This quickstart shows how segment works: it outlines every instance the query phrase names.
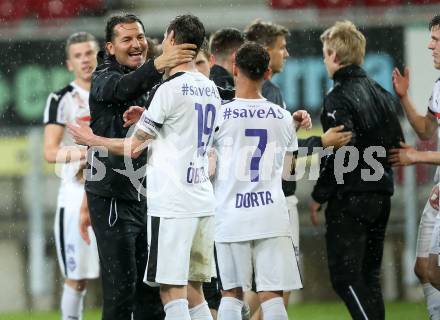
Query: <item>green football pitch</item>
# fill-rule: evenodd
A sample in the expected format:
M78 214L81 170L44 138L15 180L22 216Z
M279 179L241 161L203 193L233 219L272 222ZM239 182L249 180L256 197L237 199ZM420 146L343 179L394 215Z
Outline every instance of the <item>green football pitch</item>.
M342 304L336 303L300 303L289 307L289 319L293 320L297 319L306 320L348 320L351 318ZM386 306L386 320L415 320L428 319L427 314L423 303L415 303L398 302L394 303L388 303ZM60 318L57 312L51 312L49 313L26 313L0 314L0 320L59 320ZM92 312L87 312L82 320L100 320L100 314L97 310Z

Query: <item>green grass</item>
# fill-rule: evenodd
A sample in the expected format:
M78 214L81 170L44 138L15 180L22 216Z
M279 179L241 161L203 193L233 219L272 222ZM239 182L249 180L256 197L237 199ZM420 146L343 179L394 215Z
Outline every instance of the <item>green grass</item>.
M351 319L350 315L342 303L299 303L301 304L291 305L288 311L289 315L289 319L294 320L298 319L311 320L347 320ZM425 306L423 303L393 302L395 303L387 303L386 308L386 320L419 320L428 318Z
M289 307L289 319L294 320L298 319L305 320L349 320L350 317L344 306L340 303L300 303ZM414 303L398 302L396 303L388 303L386 307L386 320L412 320L427 319L424 303ZM0 320L59 320L61 316L56 312L37 312L35 313L22 313L0 314ZM90 311L85 314L84 320L100 320L100 311Z

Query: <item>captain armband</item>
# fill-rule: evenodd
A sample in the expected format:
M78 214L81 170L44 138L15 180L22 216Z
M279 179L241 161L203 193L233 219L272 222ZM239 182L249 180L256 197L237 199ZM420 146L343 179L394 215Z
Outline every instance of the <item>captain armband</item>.
M142 130L149 134L151 136L156 137L159 133L160 128L162 127L162 124L157 123L147 117L145 113L144 113L140 119L138 127Z

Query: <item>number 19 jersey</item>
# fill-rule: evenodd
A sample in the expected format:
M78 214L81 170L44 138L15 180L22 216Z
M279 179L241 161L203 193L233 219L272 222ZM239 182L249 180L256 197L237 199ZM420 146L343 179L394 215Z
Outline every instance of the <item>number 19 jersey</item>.
M143 114L136 127L156 137L148 147L147 185L148 215L169 218L200 217L214 214L214 197L212 185L208 176L208 165L207 150L212 144L216 114L220 106L221 102L217 88L213 82L200 73L196 72L179 72L169 78L157 88L151 100L150 106Z
M216 228L215 241L220 242L235 242L291 235L288 211L285 197L282 190L282 174L285 155L287 151L292 152L297 151L298 144L291 114L279 106L264 99L241 99L237 98L221 106L217 119L217 126L214 138L214 144L218 156L214 190L216 198Z

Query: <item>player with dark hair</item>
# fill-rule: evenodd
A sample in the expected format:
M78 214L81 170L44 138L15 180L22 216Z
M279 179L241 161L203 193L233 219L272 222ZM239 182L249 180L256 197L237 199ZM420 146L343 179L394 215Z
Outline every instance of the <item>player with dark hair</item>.
M103 146L113 154L139 156L148 145L148 175L147 184L148 214L151 240L145 279L149 284L160 284L160 293L166 315L165 319L194 320L208 320L212 318L202 290L202 283L211 281L214 223L214 194L207 170L207 150L211 144L215 118L220 104L220 98L215 84L197 71L193 59L166 70L170 76L150 95L148 108L138 122L134 134L128 138L105 138L95 135L85 124L80 127L70 126L70 130L81 143L91 146ZM167 28L166 37L172 47L188 43L194 44L194 54L199 51L205 36L204 26L198 18L192 15L183 15L175 18Z
M220 277L222 282L223 294L218 314L218 320L229 320L242 319L243 291L248 291L252 289L253 274L264 320L288 319L283 300L283 291L288 291L302 287L289 220L288 210L282 189L281 180L284 163L290 168L293 160L293 154L298 148L295 128L291 114L280 106L270 102L261 96L261 89L264 79L268 77L270 56L261 45L254 43L246 43L237 51L233 71L236 82L236 96L233 101L223 104L214 139L214 143L218 156L218 163L215 182L216 206L216 245ZM249 164L249 168L238 176L237 164ZM256 151L249 162L249 152L252 148ZM285 157L286 152L291 154Z
M440 320L440 280L439 255L440 251L439 242L440 223L438 214L439 206L439 191L440 169L436 171L435 180L436 184L433 188L423 211L419 226L417 246L417 257L414 269L415 273L422 284L430 320ZM440 131L438 127L440 123L440 79L436 80L428 105L428 109L425 115L420 115L408 94L409 84L409 69L405 68L403 76L397 68L393 72L393 83L395 91L398 96L410 123L420 139L428 141L436 132L440 137ZM439 152L428 152L418 151L411 147L403 144L403 148L393 150L391 160L394 165L408 165L418 163L440 164ZM432 51L434 68L440 71L440 15L435 15L428 25L431 35L427 48Z
M271 57L270 68L273 75L281 72L284 66L284 61L289 55L286 46L287 36L289 35L289 31L283 26L269 22L265 22L260 20L256 20L248 26L245 32L246 41L254 41L264 46L268 51ZM267 98L268 100L281 106L285 106L280 89L269 79L263 83L263 96Z
M216 85L225 89L234 89L234 80L232 76L232 67L235 53L245 40L242 32L234 28L224 28L215 32L211 37L209 47L212 57L212 61L213 65L210 72L210 79L214 81Z
M195 59L195 63L197 70L203 74L207 77L211 76L210 75L211 63L211 53L210 53L208 41L205 39L203 44Z
M58 194L56 217L54 226L56 247L61 273L65 278L61 301L62 320L75 319L82 319L83 301L86 292L87 280L99 277L99 264L96 243L93 233L90 234L90 246L82 240L78 225L80 214L80 207L84 193L84 182L82 178L81 162L85 161L86 149L74 144L71 137L66 133L65 124L79 120L89 121L90 114L88 101L92 75L97 63L96 56L99 46L94 36L85 32L79 32L71 35L65 43L67 69L74 74L75 79L64 88L49 95L44 115L44 153L46 161L62 165L61 174L61 183Z
M139 193L141 182L137 178L143 176L145 171L146 153L141 154L137 159L105 154L100 148L93 148L90 153L90 165L85 187L91 216L81 219L83 225L92 224L97 240L101 267L103 294L103 320L162 319L163 313L158 290L143 284L143 278L148 256L147 221L146 209L147 203L144 195ZM146 60L148 47L143 24L137 16L130 14L111 16L107 21L105 52L99 53L103 61L97 68L93 75L90 97L91 127L94 133L111 138L125 138L129 129L124 127L123 113L131 106L147 107L148 92L161 81L164 69L193 60L195 46L191 44L172 45L172 33L163 41L163 53L155 59Z
M263 82L262 91L262 95L271 102L279 105L284 108L286 108L280 88L271 80L273 75L282 72L285 61L289 55L286 45L289 32L285 27L274 23L257 19L250 24L244 31L246 41L254 41L264 46L268 52L270 57L269 69L271 70L269 77ZM299 149L306 149L306 153L300 153L310 155L315 148L325 147L342 145L348 142L350 137L350 133L341 133L342 128L331 128L320 137L314 136L304 139L298 139L298 143ZM296 181L290 179L282 181L284 194L287 198L294 241L298 256L299 254L299 226L297 206L298 201L295 195L296 187ZM250 298L250 305L255 308L254 298ZM289 294L285 293L285 302L287 306ZM258 314L253 317L258 318ZM292 174L295 173L293 168Z

